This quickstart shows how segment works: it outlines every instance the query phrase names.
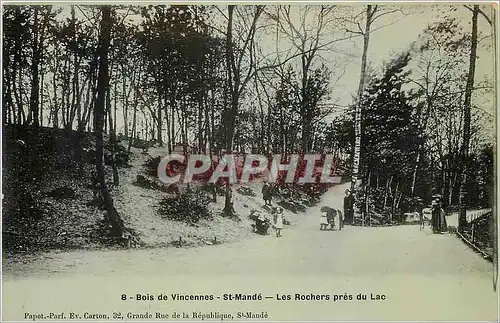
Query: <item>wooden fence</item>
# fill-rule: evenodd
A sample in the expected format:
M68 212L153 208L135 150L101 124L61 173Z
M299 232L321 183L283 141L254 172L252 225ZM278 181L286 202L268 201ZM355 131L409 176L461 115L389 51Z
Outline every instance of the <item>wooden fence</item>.
M493 260L492 255L488 253L476 243L476 225L473 221L493 211L490 209L481 209L479 210L473 210L467 211L466 218L467 216L467 223L472 223L470 230L470 237L458 231L456 233L464 242L483 255L485 259ZM494 249L496 253L496 250L495 246L493 246Z

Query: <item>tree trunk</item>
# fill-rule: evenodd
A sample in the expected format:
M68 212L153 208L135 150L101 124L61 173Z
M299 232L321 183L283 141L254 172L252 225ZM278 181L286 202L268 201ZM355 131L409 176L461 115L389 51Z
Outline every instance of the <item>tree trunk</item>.
M167 92L166 90L164 94L165 110L165 118L167 138L167 149L169 154L171 154L172 151L171 146L171 141L170 122L170 118L167 107L168 98L167 97Z
M80 116L80 110L77 104L77 98L79 95L79 86L78 81L79 72L78 55L75 48L73 48L74 52L73 53L73 73L72 88L71 92L72 96L71 101L71 109L69 121L69 124L72 125L74 121L76 115ZM71 42L75 42L73 43L76 44L76 28L75 9L73 4L71 7L71 13L72 17L71 24L71 28L73 33Z
M70 130L71 128L71 124L70 120L71 110L72 107L70 98L71 94L70 88L71 80L71 74L70 70L71 68L70 57L68 54L66 57L63 79L64 77L64 82L62 98L64 99L62 103L63 111L62 116L63 114L63 124L65 129Z
M476 55L477 47L477 22L479 10L479 5L474 5L472 20L472 33L471 42L470 61L464 100L464 117L463 140L461 150L462 172L459 199L459 230L461 230L466 223L467 195L467 182L468 160L468 156L470 140L471 104L471 100L475 74Z
M119 176L117 167L115 161L115 155L117 146L116 129L116 124L114 123L114 119L112 115L111 95L110 94L111 92L108 86L106 93L106 109L108 114L108 118L110 133L109 131L110 137L110 153L111 151L110 161L113 173L113 185L115 186L119 185ZM113 106L115 107L114 111L116 111L116 105Z
M159 97L159 102L157 114L157 141L161 148L162 146L163 148L162 133L162 101L161 94L160 92L158 93Z
M185 109L177 109L178 116L180 123L181 139L184 156L185 155L187 154L187 132L186 134L187 128L186 129L187 119L186 114L184 110ZM185 101L184 103L182 99L180 103L182 107L184 104L185 106Z
M237 71L233 70L234 62L233 43L232 39L233 17L235 5L228 5L228 20L226 38L227 81L230 87L229 91L230 95L230 108L227 112L225 121L226 125L226 154L230 154L232 150L234 132L235 120L238 107L238 99L239 83ZM230 188L228 184L225 194L225 202L224 213L227 217L232 215L232 210Z
M369 195L371 179L371 171L369 171L368 174L367 179L367 183L365 187L365 194L364 198L365 202L365 210L363 210L364 214L365 214L363 218L363 226L365 226L366 216L367 214L368 216L369 206L368 208L369 200Z
M172 96L170 100L171 108L171 118L170 123L171 121L170 130L171 132L170 139L172 147L171 150L172 152L175 148L176 144L175 125L175 113L176 107L175 92L172 92Z
M133 104L133 108L132 127L132 133L130 137L129 136L129 141L127 151L128 154L130 154L132 144L136 137L137 121L137 116L138 96L137 86L134 90Z
M391 194L392 198L391 216L390 220L392 224L396 210L397 201L399 188L400 181L397 181L396 186L394 193Z
M40 103L39 114L40 112L39 121L41 126L43 126L43 115L44 97L44 79L45 73L42 72L41 78L40 81L40 91L39 95L40 99Z
M388 193L392 184L393 176L391 176L389 180L386 184L385 194L384 195L384 199L383 210L385 210L387 203Z
M415 188L417 175L418 170L420 162L421 154L420 148L417 155L416 163L415 161L415 167L413 173L412 181L411 192L412 197L414 197Z
M355 115L354 119L355 135L354 149L352 173L351 186L351 190L354 196L357 189L357 184L359 173L360 160L361 140L362 133L361 124L361 107L359 103L363 94L366 77L366 70L368 49L369 43L370 29L372 21L373 11L371 5L367 5L366 12L366 20L365 29L363 35L363 51L361 61L360 79L357 94L357 98L358 102L355 106Z
M96 68L97 70L96 64L91 63L92 65L90 70L90 74L88 80L88 85L87 92L84 109L83 114L82 127L81 125L82 130L89 126L91 114L94 109L96 96L96 90L95 86L96 78ZM95 55L92 62L97 61L97 57Z
M125 229L124 224L113 204L113 201L107 187L105 175L103 148L104 147L103 132L105 109L105 104L106 90L109 86L108 54L110 45L110 34L112 22L111 17L111 6L101 6L102 13L99 51L100 55L99 64L99 72L97 90L97 98L95 106L94 119L94 130L96 138L96 166L101 192L107 212L107 218L110 222L112 227L112 236L121 237L124 233Z
M31 69L31 73L32 79L31 83L30 106L30 114L33 118L33 125L37 127L40 125L39 116L39 67L41 55L41 44L39 44L39 36L40 28L39 11L38 6L34 6L35 10L34 15L34 20L33 49Z
M302 128L301 149L302 153L307 154L310 148L310 136L311 128L310 124L308 107L307 106L308 104L306 96L307 76L308 70L306 66L305 59L304 55L302 55L302 72L301 97L300 108L302 121L301 124Z
M82 132L83 132L86 126L87 109L88 110L92 108L90 106L89 108L90 100L91 86L90 81L91 83L91 77L89 76L83 81L83 85L80 94L81 92L80 105L78 114L77 127L77 131ZM82 103L83 100L83 105Z
M124 134L125 138L127 138L129 134L128 121L128 96L126 96L126 75L125 66L123 63L122 68L122 97L122 107L123 111L124 129ZM116 115L115 117L115 123L116 121Z
M205 118L205 129L206 127L205 136L204 153L206 154L208 153L210 157L210 160L212 160L212 156L211 151L213 146L212 141L212 137L211 132L212 134L211 127L209 109L209 105L208 100L209 102L208 92L205 97L205 106L204 110ZM212 88L211 93L213 90Z
M258 101L259 109L260 122L261 126L260 130L259 147L259 153L263 153L265 148L266 126L265 128L266 120L264 114L264 110L261 96L259 90L259 84L257 76L257 72L255 75L255 79L254 83ZM268 106L268 109L270 109L270 106Z
M13 101L11 89L12 89L11 77L11 73L10 71L8 72L4 72L5 78L5 80L3 84L4 88L4 101L7 107L8 108L4 108L4 120L9 124L13 123L13 119L14 121L15 120L15 116L14 116L14 120L12 116L14 108L13 105ZM7 60L5 57L3 61Z
M198 93L198 114L197 118L198 126L198 153L202 153L203 139L204 135L203 126L203 93Z
M58 117L59 109L59 103L57 97L57 91L58 93L56 78L56 72L54 72L52 81L53 85L53 128L58 128L59 126L59 121ZM57 72L59 65L60 64L56 64L55 69ZM57 61L58 63L58 58Z
M110 131L110 135L114 132L115 137L116 135L117 123L117 115L118 105L117 107L118 99L118 77L116 77L113 87L114 87L113 96L113 105L111 105L111 97L110 93L111 93L110 89L108 89L107 93L109 97L109 101L107 101L108 105L109 123ZM112 115L111 113L112 110Z
M210 135L210 145L209 149L210 153L210 160L214 160L212 155L215 151L214 146L215 148L215 132L216 134L215 125L215 94L213 89L212 91L211 100L212 104L210 110L210 130L211 128Z
M471 100L474 83L476 59L478 30L477 29L477 23L479 11L479 5L473 5L471 46L469 69L467 79L464 102L464 119L463 140L461 149L462 171L459 200L459 230L462 230L464 225L466 225L467 195L467 181L468 161L468 157L470 138L471 108Z

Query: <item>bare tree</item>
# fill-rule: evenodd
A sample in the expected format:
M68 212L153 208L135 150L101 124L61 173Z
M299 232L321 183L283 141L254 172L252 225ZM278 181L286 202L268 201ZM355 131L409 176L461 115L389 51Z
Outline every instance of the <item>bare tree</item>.
M430 120L431 115L435 118L439 115L445 114L449 117L455 119L456 123L450 126L462 125L463 115L448 107L458 107L463 91L463 75L465 71L467 56L466 42L467 36L461 33L456 20L448 19L429 26L414 45L413 54L415 64L410 82L417 87L413 97L415 101L415 108L414 118L419 128L418 152L414 167L411 188L412 195L414 194L418 171L424 154L425 134L430 132L430 136L438 136L442 133L450 134L451 127L446 123ZM446 156L457 149L462 135L458 132L453 135L454 140L448 140L443 148L449 151L440 155L441 157ZM440 153L445 151L439 148Z
M50 21L50 17L52 13L52 6L34 6L33 42L31 69L32 80L31 83L31 88L29 108L30 111L28 121L32 119L35 126L39 126L43 120L40 120L40 79L39 75L40 69L40 64L45 44L45 40L48 33L47 32L48 25Z
M465 91L464 106L464 119L463 138L461 150L462 169L460 190L459 199L459 230L463 230L463 228L467 223L466 217L467 203L466 199L467 195L467 179L468 159L470 147L471 131L471 104L472 94L474 87L475 70L476 66L478 39L478 18L479 14L482 14L490 25L492 25L492 23L488 16L482 11L480 10L479 5L474 5L473 7L465 6L468 9L472 11L472 28L469 69L467 76L467 82Z
M352 35L346 35L344 31L337 37L332 37L332 33L341 30L340 25L341 21L336 17L335 12L342 10L338 7L329 5L309 5L301 6L298 13L291 9L299 7L287 5L289 6L278 6L275 12L269 11L265 13L277 23L277 36L279 40L280 33L284 34L284 40L290 43L291 48L287 50L276 48L278 58L283 51L288 57L285 61L295 58L300 59L299 68L300 73L299 88L300 102L299 107L301 119L301 151L308 152L311 148L313 137L313 130L317 122L332 112L330 107L323 105L320 109L313 103L307 89L312 77L311 73L318 65L318 61L325 59L320 52L336 52L335 44L352 37ZM336 70L345 60L339 63L327 62L330 71ZM281 80L285 72L282 68L276 71ZM339 72L339 78L333 84L344 74ZM321 69L325 70L322 65Z

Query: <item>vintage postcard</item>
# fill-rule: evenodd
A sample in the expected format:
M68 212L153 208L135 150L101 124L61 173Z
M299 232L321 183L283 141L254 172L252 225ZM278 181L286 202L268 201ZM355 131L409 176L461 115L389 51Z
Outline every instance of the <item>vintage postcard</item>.
M91 322L194 322L207 321L254 322L391 321L499 321L497 185L498 2L445 3L309 2L180 3L172 2L123 2L76 2L2 3L2 321Z

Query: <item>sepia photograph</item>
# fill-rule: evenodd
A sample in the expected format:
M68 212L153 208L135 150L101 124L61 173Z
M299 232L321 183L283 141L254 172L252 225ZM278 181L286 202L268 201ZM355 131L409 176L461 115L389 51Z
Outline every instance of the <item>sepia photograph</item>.
M202 321L253 322L399 321L499 321L497 183L498 1L445 3L433 2L164 2L8 2L2 2L2 121L1 320L7 322L198 322Z

